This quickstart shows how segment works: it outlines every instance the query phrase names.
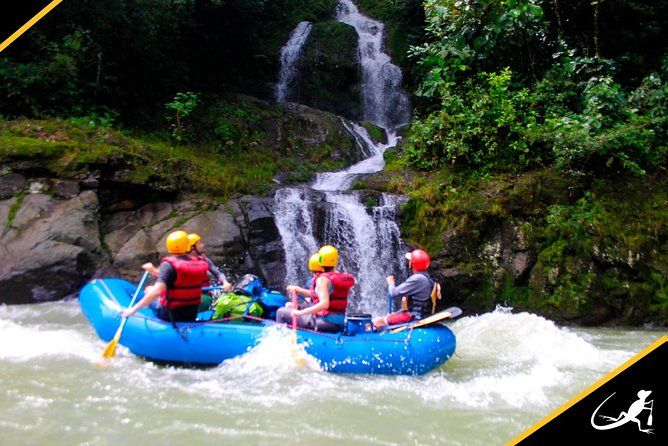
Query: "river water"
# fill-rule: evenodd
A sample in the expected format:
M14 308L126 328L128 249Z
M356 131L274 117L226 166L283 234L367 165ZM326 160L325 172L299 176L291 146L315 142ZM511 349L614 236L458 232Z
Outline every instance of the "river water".
M507 308L479 316L462 317L450 325L459 340L456 355L441 368L422 377L349 376L329 374L312 367L296 367L291 357L290 333L282 329L269 329L265 338L252 352L211 369L188 369L159 366L137 358L119 345L118 356L102 367L95 364L105 345L87 324L76 301L36 305L0 306L0 444L71 445L182 445L260 444L265 445L368 445L492 445L505 443L667 332L657 331L561 328L540 317L526 313L512 314Z

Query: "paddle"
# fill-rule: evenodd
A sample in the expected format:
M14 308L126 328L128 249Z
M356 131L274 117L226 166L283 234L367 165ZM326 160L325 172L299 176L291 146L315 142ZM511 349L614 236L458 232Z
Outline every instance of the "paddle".
M293 314L292 317L292 345L291 354L296 366L299 367L306 365L306 362L298 348L297 341L297 316ZM295 291L291 291L291 297L293 305L293 309L298 309L297 295Z
M462 311L459 307L451 307L441 312L440 312L411 324L408 324L391 330L391 333L398 333L403 331L409 328L415 328L423 326L437 322L445 319L457 317L457 316L461 315Z
M126 322L127 321L127 317L121 319L122 320L113 338L106 347L103 353L102 358L107 359L115 356L116 347L119 341ZM148 276L148 272L145 272L142 277L135 291L131 301L128 308L131 308L134 304L138 296L140 291L143 287L146 281Z

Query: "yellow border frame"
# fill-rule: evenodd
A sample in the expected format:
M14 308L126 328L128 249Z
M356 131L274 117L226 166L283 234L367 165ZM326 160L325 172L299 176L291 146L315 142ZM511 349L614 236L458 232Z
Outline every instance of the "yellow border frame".
M668 342L668 336L663 336L617 368L581 392L559 408L511 441L508 445L515 445L522 441L538 430L557 417L577 403L595 390L602 386L645 356L660 346L664 343Z
M18 38L53 9L64 0L54 0L46 6L31 19L27 22L9 37L0 44L0 53L5 49Z

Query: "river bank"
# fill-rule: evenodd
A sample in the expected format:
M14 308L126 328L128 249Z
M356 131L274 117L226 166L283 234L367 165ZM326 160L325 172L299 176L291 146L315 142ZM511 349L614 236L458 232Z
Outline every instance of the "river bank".
M113 129L58 121L4 121L0 133L0 161L2 165L0 197L3 249L20 262L5 265L0 277L10 293L1 300L6 303L37 302L71 296L91 277L117 275L136 279L141 262L158 260L163 236L175 225L185 225L202 233L208 241L212 258L236 277L248 272L257 274L271 286L280 290L285 279L285 259L273 213L275 189L311 178L318 171L336 166L320 163L320 156L330 156L334 147L353 147L333 157L353 161L366 155L355 148L354 138L342 127L323 127L329 116L320 111L317 120L307 107L298 109L246 99L237 102L236 109L266 117L247 124L246 134L256 134L258 153L266 153L251 164L240 159L243 152L202 156L187 147L174 147L167 141L151 142L130 138ZM433 269L445 287L446 305L460 305L468 314L490 311L499 304L539 314L564 324L616 326L667 325L666 268L666 184L663 178L625 178L625 188L615 187L615 181L574 182L552 169L478 179L443 174L426 176L401 163L401 148L385 153L388 165L383 172L358 180L353 186L369 213L382 201L383 192L406 198L397 201L398 224L407 243L427 248L434 258ZM285 113L294 120L299 112L316 125L283 127L281 138L271 137L283 122L277 113ZM307 157L293 143L272 145L266 141L304 141L309 133L323 141L322 151L313 150L313 144L302 144L302 150L311 149Z

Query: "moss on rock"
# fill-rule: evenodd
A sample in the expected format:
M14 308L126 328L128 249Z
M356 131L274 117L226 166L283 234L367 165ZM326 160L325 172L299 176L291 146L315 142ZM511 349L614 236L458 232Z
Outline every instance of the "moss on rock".
M295 93L298 102L316 108L324 110L356 120L360 117L360 108L359 83L358 79L359 69L357 58L357 33L353 27L336 21L329 21L314 24L304 48L304 54L300 64L301 79L298 89Z

